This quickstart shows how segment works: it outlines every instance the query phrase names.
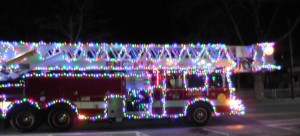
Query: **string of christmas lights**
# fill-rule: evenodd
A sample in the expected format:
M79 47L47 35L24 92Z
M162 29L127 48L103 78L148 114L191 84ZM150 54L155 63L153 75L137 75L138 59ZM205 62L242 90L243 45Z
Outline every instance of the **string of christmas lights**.
M3 111L6 111L3 109L5 108L1 106L0 111L1 116L0 119L3 119L6 115L7 114ZM2 104L6 101L6 97L3 93L2 96L0 93L0 100L2 103Z
M38 42L34 42L16 41L2 41L4 40L0 41L0 44L6 46L31 46L35 47L42 46L50 45L54 45L58 47L69 46L75 46L75 47L79 46L83 47L84 46L94 47L109 46L128 47L136 47L140 48L155 47L164 47L168 48L173 47L194 47L192 48L198 47L202 47L208 45L218 46L222 46L225 44L219 43L210 43L206 44L200 43L193 44L195 43L183 44L176 44L178 43L170 44L152 44L154 43L147 44L143 44L125 43L106 43L88 42L83 43L81 42L74 43L60 42L49 42L47 43L42 41Z
M3 83L5 84L0 84L0 89L3 88L17 87L21 87L25 84L21 83Z
M183 72L185 76L183 76L185 79L186 75L190 74L197 73L201 75L207 75L209 71L210 72L219 73L226 73L226 74L228 85L230 92L230 97L233 101L237 101L232 104L238 103L239 106L231 106L231 113L234 114L244 114L244 110L243 105L242 105L240 100L236 99L234 92L235 89L233 87L230 79L231 71L221 70L215 70L211 71L207 70L199 70L202 72L192 71L177 71L173 70L175 71L166 71L164 72L164 76L171 73ZM124 99L123 111L125 116L129 118L137 119L144 118L150 118L155 117L159 118L166 117L170 117L175 118L185 116L185 114L176 114L168 115L166 109L165 105L166 93L167 88L166 87L166 79L163 79L162 96L161 103L162 101L163 107L163 114L159 115L160 114L152 114L151 112L148 114L143 114L139 116L131 115L126 115L125 109L126 105ZM114 77L124 76L126 75L118 74L106 74L100 75L94 74L80 73L82 74L64 73L49 74L43 73L33 73L25 75L25 77L47 77L51 78L60 77L84 77L82 76L91 77L103 77L101 76ZM101 116L100 114L95 116L89 116L91 117L80 115L79 118L81 119L94 121L95 120L99 120L106 119L107 117L107 113L103 113L105 114ZM78 112L76 106L71 104L69 100L61 99L59 100L55 100L47 104L46 108L47 107L57 103L66 103L70 105L70 103L72 108L72 109L76 108L77 114ZM151 101L150 104L151 106L153 103L153 96L151 91L148 91L148 95ZM185 86L187 90L192 92L195 91L199 91L198 89L192 88L187 88L187 86ZM139 91L132 90L127 93L131 92L133 94L131 95L136 95L141 91ZM146 75L150 77L146 72L143 74L138 75L138 77L141 77ZM116 96L112 95L112 96L109 97L115 97L125 98L125 96L120 96L116 95ZM205 89L200 89L203 91L207 90L208 86L209 85L205 85ZM206 78L205 84L209 84L207 83L208 78L206 76L205 80ZM106 97L104 101L108 102L107 101L108 97ZM135 76L135 74L133 74L129 76ZM184 80L183 79L185 85L186 83L184 78ZM105 108L107 112L107 106ZM149 87L152 88L154 87ZM202 100L205 98L201 99ZM148 108L151 109L153 108Z
M39 104L37 104L39 103L31 99L25 98L22 99L19 99L14 101L10 103L8 107L3 107L2 112L2 117L5 118L7 114L15 105L19 105L24 103L28 103L34 107L39 110L40 108ZM5 100L2 101L5 102ZM2 96L3 98L3 95Z
M232 68L236 67L236 59L228 49L225 44L202 44L198 43L194 44L141 44L103 43L83 43L79 42L77 43L55 42L51 43L39 42L23 42L25 41L16 42L0 41L0 43L3 47L4 52L0 52L1 62L3 62L21 53L17 48L22 46L28 47L28 50L36 49L41 61L60 53L64 54L62 57L68 62L77 61L81 56L85 56L85 59L90 62L97 61L114 62L118 63L123 62L126 58L128 64L134 64L140 61L140 58L144 58L150 63L146 66L138 64L133 66L128 65L122 66L107 66L103 65L93 66L66 66L68 65L60 66L46 66L48 67L38 66L34 67L33 70L141 70L164 69L162 70L186 69L213 68L211 63L217 63L222 58L226 59L230 63ZM274 51L273 47L274 43L263 42L265 43L258 43L255 45L263 50L262 61L263 61L262 65L256 65L252 64L253 71L258 71L262 69L272 70L282 68L273 64L265 64L265 58ZM177 66L178 62L185 61L186 57L199 66L187 66L189 67ZM162 59L164 56L173 66L153 65ZM17 69L19 68L18 64L12 64L6 67L0 66L0 69L11 70ZM257 51L253 46L254 53L253 60L257 60ZM176 48L181 48L178 52L178 56L171 57L176 52ZM159 52L150 49L156 47L161 48ZM206 62L199 58L209 58L210 62ZM135 58L129 53L135 53ZM115 52L113 48L119 48ZM195 47L196 50L192 51ZM48 54L48 56L44 54Z
M71 103L71 101L63 98L59 99L53 100L52 101L47 103L45 106L45 108L47 108L53 106L53 105L61 103L69 105L72 110L78 115L78 113L77 106Z
M142 61L139 59L146 59L152 63L159 61L164 58L171 60L176 64L181 61L185 60L186 57L194 62L199 61L199 58L209 58L214 64L222 58L226 59L231 63L233 68L236 65L232 58L232 57L226 48L225 44L199 44L201 43L193 44L128 44L90 43L75 43L71 44L63 43L50 43L40 42L36 43L24 42L7 42L1 41L0 43L4 46L14 46L19 47L23 46L28 47L28 50L36 49L38 54L41 61L46 59L57 54L62 53L64 58L67 62L76 61L81 57L84 56L86 60L90 62L95 61L103 61L117 62L121 61L125 59L131 63ZM14 54L20 54L20 51L13 49ZM181 48L179 52L174 48ZM144 66L139 66L138 65L139 69L144 68ZM155 68L152 66L146 68L148 69ZM154 66L157 67L163 68L163 66ZM2 58L4 62L7 59ZM116 67L112 68L120 69ZM15 55L9 55L12 56L17 56Z
M269 43L267 42L263 42L265 43L257 43L256 46L261 48L262 52L262 56L260 62L261 60L262 64L261 66L256 66L253 71L261 71L262 69L273 70L280 70L281 68L281 66L278 66L274 64L267 64L266 60L268 56L272 55L274 51L274 46L275 44L273 42ZM254 62L258 59L258 54L259 54L257 50L254 50L253 64L251 65L255 65Z
M90 62L99 61L103 58L107 59L104 61L120 62L122 57L124 58L131 59L131 64L139 61L129 56L127 48L140 48L139 50L135 51L137 55L136 58L141 58L150 48L157 47L162 48L157 52L151 52L158 55L152 58L150 52L148 55L149 60L153 62L160 61L163 57L172 56L171 48L183 48L178 51L178 58L167 57L174 66L165 66L159 65L155 66L151 64L146 66L142 65L132 66L89 66L85 67L73 66L36 67L32 70L52 71L59 70L82 71L82 73L70 72L47 73L43 72L33 72L25 74L22 78L41 77L53 78L64 77L80 78L83 77L96 78L111 77L132 77L130 76L141 77L146 76L151 77L151 75L146 73L141 74L129 73L116 73L112 74L108 73L85 73L86 71L93 70L123 70L127 71L132 70L154 70L158 74L160 70L164 70L163 74L165 77L170 73L183 73L183 82L185 90L190 92L203 91L208 91L208 75L211 73L218 73L222 74L226 73L226 77L229 87L231 104L230 102L231 114L244 114L244 108L241 101L236 98L234 94L235 89L233 87L230 79L231 69L236 66L236 63L232 56L224 44L120 44L116 43L112 44L104 43L47 43L43 42L31 43L21 41L19 42L8 42L0 41L0 44L5 48L4 53L1 51L1 62L5 62L8 58L5 54L10 54L11 56L15 56L20 53L15 47L22 46L27 46L29 50L36 49L40 56L40 60L44 60L55 54L63 53L64 60L71 63L78 60L82 56L90 56L87 54L91 53L93 57L86 57L85 59ZM147 111L146 114L136 115L126 113L126 96L119 94L110 94L106 96L104 100L106 104L104 112L105 113L94 116L87 116L79 114L76 106L69 101L63 98L52 101L46 104L46 108L58 103L66 103L79 115L78 118L80 119L93 121L107 119L108 99L113 98L119 98L123 100L123 110L124 116L130 119L153 118L161 118L165 117L174 118L186 116L187 107L197 101L202 101L214 103L207 98L200 97L193 100L189 100L184 108L184 112L177 114L168 114L166 107L167 78L162 78L162 86L157 82L156 84L150 87L146 91L150 101L148 104L141 104L142 108ZM230 62L231 66L230 68L217 69L212 68L208 65L191 66L185 67L175 66L180 62L187 58L191 58L198 55L198 59L192 59L193 62L201 62L200 57L208 57L212 63L217 63L221 58L225 58ZM154 88L161 88L162 92L161 91L162 114L152 114L153 95L153 91L148 91ZM192 74L205 77L204 87L196 88L189 88L187 85L187 81L186 76ZM51 54L45 55L41 47L51 46ZM265 52L262 56L264 64L260 68L276 68L272 65L264 65L266 56ZM142 90L129 90L127 95L139 95ZM18 64L7 67L1 67L1 69L11 70L20 68ZM8 84L0 85L0 87L16 87L24 85L22 84ZM212 51L201 50L195 53L191 51L191 48L206 49L212 49ZM118 52L108 52L112 47L119 48ZM264 50L266 49L265 45L257 45ZM24 100L18 100L12 104L17 104ZM85 47L96 47L88 50ZM32 102L30 99L28 102ZM215 105L214 110L216 111Z

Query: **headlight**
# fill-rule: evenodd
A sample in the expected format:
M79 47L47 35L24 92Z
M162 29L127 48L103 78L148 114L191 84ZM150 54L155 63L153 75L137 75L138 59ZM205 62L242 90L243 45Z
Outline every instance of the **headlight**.
M268 45L266 46L264 51L266 55L272 55L274 52L274 47L270 45Z
M231 99L229 102L230 108L233 109L238 109L241 104L241 100Z

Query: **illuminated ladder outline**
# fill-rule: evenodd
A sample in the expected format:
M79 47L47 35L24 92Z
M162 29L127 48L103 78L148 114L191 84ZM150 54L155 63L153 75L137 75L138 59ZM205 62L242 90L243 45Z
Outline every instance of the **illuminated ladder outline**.
M176 62L187 60L199 61L203 59L209 60L213 63L223 59L229 61L233 67L236 65L234 61L236 59L230 49L223 44L206 44L184 45L185 46L173 44L173 45L158 46L154 44L150 44L149 46L144 45L134 46L127 44L123 45L119 44L108 44L104 43L96 45L95 44L87 45L82 44L75 46L64 45L58 44L50 44L40 45L34 44L24 45L18 44L14 45L8 44L2 44L7 47L6 50L14 50L20 46L29 46L28 50L35 48L43 60L48 59L56 55L62 54L65 61L126 61L130 62L137 61L146 61L167 60L171 59ZM6 52L1 52L1 59L5 59L3 56ZM7 53L12 53L8 51Z

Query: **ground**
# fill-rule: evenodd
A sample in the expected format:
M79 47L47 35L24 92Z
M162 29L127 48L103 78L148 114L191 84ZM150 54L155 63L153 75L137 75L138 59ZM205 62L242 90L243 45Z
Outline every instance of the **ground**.
M239 117L231 116L213 117L207 125L203 127L192 127L182 120L154 120L132 121L126 121L120 124L96 123L80 123L75 126L75 128L68 132L60 133L51 132L47 125L41 126L37 131L30 133L23 133L15 132L12 128L6 129L0 128L0 135L28 135L59 136L63 135L68 136L140 136L161 136L165 135L180 136L233 136L253 136L251 135L260 136L281 136L283 135L300 136L300 99L297 100L271 100L263 102L246 102L247 114L244 116Z

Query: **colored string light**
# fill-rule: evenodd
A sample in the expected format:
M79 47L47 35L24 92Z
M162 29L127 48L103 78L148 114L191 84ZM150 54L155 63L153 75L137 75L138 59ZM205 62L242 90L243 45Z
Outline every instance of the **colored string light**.
M266 42L262 42L264 43L257 43L256 46L257 47L261 49L258 49L262 51L261 59L260 57L261 60L257 60L259 59L259 53L257 49L255 50L254 51L253 61L252 65L256 67L253 67L253 71L260 71L264 69L269 70L269 71L272 70L280 70L281 68L281 66L278 66L274 64L267 64L266 60L268 56L272 55L274 51L274 45L276 45L272 42L270 43ZM256 65L255 62L257 61L261 61L263 63L260 65ZM270 51L271 50L273 51Z
M163 110L162 114L152 114L153 96L153 92L150 90L128 90L128 96L133 96L133 95L137 97L142 91L147 93L146 94L149 98L149 103L142 105L145 112L147 113L139 115L127 114L126 107L126 99L125 95L117 95L119 94L114 95L112 94L108 95L104 98L105 106L104 113L92 116L86 116L78 113L77 107L68 100L64 99L60 99L54 100L46 104L45 108L46 108L58 103L65 103L69 105L78 115L78 119L91 121L102 120L107 119L108 101L109 98L118 98L122 99L123 104L122 109L124 116L130 119L165 118L175 118L182 117L186 116L188 106L198 101L202 101L210 103L213 105L214 112L219 115L215 106L214 103L207 98L202 97L196 98L192 100L187 101L182 113L176 114L168 114L166 107L166 79L164 78L163 81L161 102L163 106L162 105L162 110ZM230 77L232 73L230 69L225 70L222 69L218 70L207 70L195 71L191 70L183 73L184 77L189 74L198 73L198 74L206 77L205 84L205 88L187 88L184 90L193 92L196 91L206 91L208 87L208 80L207 76L210 72L215 73L225 73L227 78L226 78L228 83L228 87L230 91L230 113L233 115L241 115L245 114L244 107L241 100L237 99L234 94L234 89L231 82ZM92 74L90 75L86 73L77 74L71 73L59 73L55 74L39 73L31 73L24 76L27 77L45 77L54 78L63 76L64 77L84 77L84 76L92 78L97 77L101 77L105 75L107 77L112 77L125 76L127 75L118 74L112 75L114 74L101 74L103 75ZM179 71L165 71L163 76L165 76L169 73L175 73ZM147 73L137 75L141 77L147 75ZM13 103L19 104L20 99ZM28 99L29 102L33 100ZM186 82L184 79L184 85ZM27 101L25 98L23 101ZM2 114L5 116L6 113Z
M45 108L47 108L53 106L53 105L61 103L69 105L72 110L78 115L78 111L76 105L72 104L71 101L63 98L59 98L61 99L52 100L52 101L47 103L45 106Z
M16 105L25 104L23 103L28 103L37 109L40 109L40 107L38 103L38 102L35 101L31 99L25 98L21 99L19 99L14 101L10 103L8 107L3 107L2 112L2 117L5 118L8 112ZM2 101L5 102L5 99ZM2 96L3 98L3 95Z
M0 43L8 48L8 45L16 47L20 47L24 46L29 48L27 49L36 49L38 54L39 54L40 60L45 60L54 56L58 54L63 54L63 59L68 62L72 62L77 61L81 59L85 60L89 62L99 61L114 62L121 62L126 60L126 61L130 62L126 64L133 64L136 66L94 66L98 69L107 70L113 70L130 69L139 70L146 69L150 70L156 68L165 69L169 69L170 66L154 66L157 62L165 58L170 58L175 65L170 68L172 69L181 68L176 65L180 62L185 61L186 58L193 60L197 65L198 58L208 58L214 63L221 59L225 59L229 61L234 68L235 64L224 44L199 44L201 43L193 44L127 44L105 43L48 43L42 42L34 43L19 41L21 42L8 42L0 41ZM148 64L145 67L139 62L146 60ZM8 58L2 58L1 61L5 62ZM181 48L180 51L175 51L177 50L173 48ZM37 67L33 69L40 69L40 67ZM89 66L85 67L81 67L88 69ZM197 67L203 67L202 65ZM14 57L15 55L19 53L15 53ZM18 51L12 50L16 52Z
M24 84L22 83L7 83L3 84L0 84L0 89L3 88L17 87L23 87Z
M1 113L0 119L1 119L5 118L6 114L7 113L3 111L5 111L4 108L5 108L3 104L3 102L4 104L6 100L6 96L3 94L1 95L0 96L0 100L2 103L0 106L1 106L0 109L0 115Z
M54 71L59 70L63 72L35 72L26 73L23 78L41 77L50 78L66 77L75 78L87 77L92 78L100 78L107 77L111 78L118 77L141 77L145 76L150 77L152 76L147 72L141 74L129 73L89 73L86 71L99 70L122 70L126 71L135 70L152 70L156 72L156 76L160 75L167 76L168 73L183 73L183 84L186 92L207 92L209 87L208 82L208 76L212 73L225 74L227 80L230 97L230 113L234 115L241 115L245 114L245 108L241 100L237 99L234 93L235 89L232 84L230 77L232 70L236 65L235 59L232 56L224 44L129 44L107 43L43 43L45 42L32 43L20 41L21 42L10 42L0 41L3 49L0 55L0 62L3 63L10 58L6 56L16 56L19 52L16 47L23 46L28 47L28 49L36 49L40 57L40 61L45 60L49 57L59 54L63 54L63 59L70 63L75 63L82 58L89 63L102 61L111 62L118 65L108 66L99 65L95 66L70 66L66 65L60 66L36 66L32 70L45 71ZM163 78L160 86L158 79L155 85L149 87L144 90L128 90L127 95L132 96L138 96L142 92L146 92L150 100L148 104L140 104L145 114L137 115L131 114L127 114L126 107L126 99L125 95L117 94L110 94L105 97L105 108L103 114L92 116L87 116L79 114L76 105L65 99L60 99L49 102L46 106L46 108L58 103L66 103L77 113L79 119L93 121L107 119L108 99L113 98L118 98L122 99L122 109L124 116L130 119L153 118L176 118L186 116L188 106L198 101L210 102L213 106L214 112L218 115L215 104L207 98L202 97L196 98L187 102L182 113L176 114L168 114L166 107L166 93L167 89L166 82L166 78ZM272 64L266 64L266 58L268 54L265 50L269 50L270 46L274 47L274 43L260 43L255 45L263 50L262 59L262 66L253 66L254 71L265 69L271 70L276 69L280 69L280 67ZM153 96L153 88L161 88L161 92L162 114L152 114ZM198 87L188 88L186 75L197 75L205 78L203 87ZM215 64L224 58L230 62L231 66L220 69L215 69L211 63ZM180 62L184 61L189 58L195 64L184 67L179 66ZM1 84L0 88L15 87L23 86L23 83L5 84ZM154 65L166 57L168 62L173 66ZM12 70L20 68L18 64L5 67L1 66L1 70ZM134 66L119 66L123 60L129 60ZM254 61L258 59L258 53L256 49L253 58ZM145 59L147 64L139 63L141 57ZM11 105L22 103L24 100L17 100ZM43 50L45 48L50 48L46 54ZM32 103L32 100L25 100L24 102ZM178 50L170 50L173 48L181 48ZM204 60L201 58L208 58L209 60ZM64 72L65 71L77 71L75 72ZM164 71L163 74L158 72ZM156 50L153 48L160 48ZM173 53L176 52L177 56ZM171 56L176 56L175 58Z

